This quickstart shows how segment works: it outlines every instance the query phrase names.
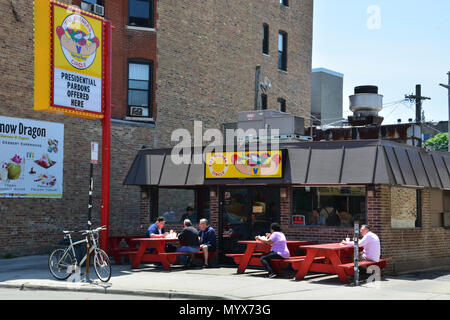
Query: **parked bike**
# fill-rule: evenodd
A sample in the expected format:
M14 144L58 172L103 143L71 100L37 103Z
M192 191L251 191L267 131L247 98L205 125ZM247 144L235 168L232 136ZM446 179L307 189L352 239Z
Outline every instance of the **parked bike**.
M64 235L64 239L69 239L70 245L64 249L60 248L55 250L50 254L48 263L51 274L58 280L66 280L72 273L72 272L83 265L87 258L87 254L90 254L90 262L93 255L93 263L95 272L100 280L104 282L108 282L111 276L111 264L108 255L98 247L99 232L102 230L106 230L106 227L99 227L93 230L88 230L78 231L84 235L85 235L85 239L75 242L72 241L71 234L76 232L74 231L63 231ZM89 253L85 254L80 263L77 260L74 246L81 244L85 245L89 242L90 246Z

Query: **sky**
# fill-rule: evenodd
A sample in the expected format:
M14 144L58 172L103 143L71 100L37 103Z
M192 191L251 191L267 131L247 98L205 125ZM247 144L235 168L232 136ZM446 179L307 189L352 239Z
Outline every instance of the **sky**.
M348 98L353 92L355 85L378 85L380 94L384 96L383 103L387 106L379 114L385 118L383 124L396 123L398 118L407 123L409 117L415 119L415 105L408 103L392 104L405 98L405 94L414 94L416 84L422 84L422 95L433 99L422 103L426 121L448 120L448 91L439 85L439 83L448 83L448 73L450 69L450 0L370 0L314 0L313 63L312 68L326 68L344 74L344 99L343 108L345 118L350 115Z

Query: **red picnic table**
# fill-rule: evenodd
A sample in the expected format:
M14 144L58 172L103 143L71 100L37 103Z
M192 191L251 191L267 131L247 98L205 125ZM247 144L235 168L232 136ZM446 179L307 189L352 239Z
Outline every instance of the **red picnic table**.
M308 272L313 272L333 274L338 275L340 281L344 283L348 282L348 278L346 272L341 266L345 264L349 264L353 262L353 256L354 248L346 244L336 243L332 243L328 244L304 245L299 248L306 250L306 256L304 260L292 264L293 268L298 271L296 275L296 280L302 280ZM361 252L363 248L359 248Z
M160 262L163 266L165 270L170 270L170 262L174 263L173 262L177 258L173 256L168 256L165 251L166 243L169 242L179 242L178 238L133 238L130 240L139 245L139 249L134 253L130 253L130 260L132 260L132 268L138 268L139 264L143 262L147 262L149 263L156 262ZM154 252L150 253L146 253L146 249L154 248Z
M239 265L238 268L237 273L244 273L248 265L249 266L263 266L260 260L261 256L269 252L270 252L271 246L260 241L252 240L246 241L238 241L238 243L247 245L245 253L241 254L226 254L227 257L231 257L234 259L235 263ZM298 250L300 246L311 244L313 242L305 241L297 241L291 240L287 242L287 246L291 254L291 256L295 257L297 248Z
M131 239L144 237L144 235L121 235L117 236L112 236L108 237L108 254L114 258L116 264L122 264L121 257L123 255L128 256L129 253L137 251L136 242L131 241ZM119 245L123 239L127 243L128 247L119 248Z

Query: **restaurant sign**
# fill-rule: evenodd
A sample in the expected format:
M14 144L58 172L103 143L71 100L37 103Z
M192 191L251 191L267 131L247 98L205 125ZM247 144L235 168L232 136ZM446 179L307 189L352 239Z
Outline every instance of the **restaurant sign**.
M50 112L85 118L103 118L103 55L103 18L54 1L35 1L35 110Z
M0 116L0 143L2 152L0 154L0 197L54 198L62 198L63 184L64 124Z
M282 178L282 153L279 151L258 151L236 152L212 153L206 153L205 178L209 179L214 178Z

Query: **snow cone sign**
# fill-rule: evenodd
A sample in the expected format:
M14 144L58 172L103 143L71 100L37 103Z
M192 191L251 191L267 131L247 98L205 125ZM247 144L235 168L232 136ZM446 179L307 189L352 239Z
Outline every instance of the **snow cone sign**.
M103 18L57 2L44 0L35 2L35 110L50 112L85 118L103 118L104 63L103 32L104 22Z

